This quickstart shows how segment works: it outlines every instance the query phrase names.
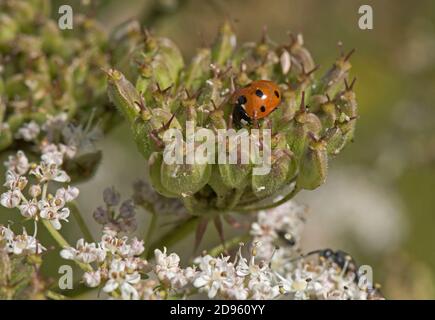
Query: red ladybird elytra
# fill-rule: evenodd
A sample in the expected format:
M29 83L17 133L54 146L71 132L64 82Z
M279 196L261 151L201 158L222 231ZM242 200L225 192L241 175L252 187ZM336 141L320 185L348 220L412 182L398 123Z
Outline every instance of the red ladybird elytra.
M271 81L265 80L256 80L243 88L236 90L232 97L232 102L234 105L233 118L235 123L239 124L242 119L249 123L253 120L261 119L267 116L278 107L281 101L281 93L278 85Z

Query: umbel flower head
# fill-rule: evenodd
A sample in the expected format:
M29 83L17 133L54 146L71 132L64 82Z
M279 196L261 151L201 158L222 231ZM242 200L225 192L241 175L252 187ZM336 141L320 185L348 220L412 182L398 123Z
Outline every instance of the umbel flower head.
M303 189L312 190L324 183L327 175L328 161L342 150L353 138L357 115L357 106L353 89L354 81L348 81L348 74L351 67L349 59L353 51L347 54L341 53L330 70L320 77L315 76L316 66L300 35L290 37L289 43L276 44L265 33L259 42L237 45L236 37L230 24L225 22L211 47L200 48L190 63L186 64L177 46L169 39L154 36L146 32L141 35L137 32L137 45L128 57L130 64L129 79L117 69L108 70L108 95L130 124L139 150L148 162L149 178L155 190L167 198L180 198L193 215L201 215L235 211L254 211L265 204L274 206L287 200L298 191ZM246 129L251 136L256 134L256 129L271 129L271 141L269 149L265 137L258 133L258 156L249 155L247 163L242 161L245 151L238 149L235 163L219 163L217 153L210 156L213 161L203 162L196 161L170 164L165 159L166 151L171 144L181 146L178 156L186 160L190 149L198 153L204 140L197 139L190 143L188 123L192 124L195 133L200 131L205 135L235 128ZM261 119L246 123L236 123L232 116L235 105L232 99L235 90L250 84L253 80L270 80L277 84L281 92L281 101L276 111ZM254 174L256 161L270 151L270 171L266 174ZM181 138L175 141L166 139L169 129L178 129L182 133ZM278 203L269 204L278 195L283 199ZM215 140L216 150L225 142ZM227 146L226 155L231 153L231 145Z
M63 123L87 124L89 118L99 119L101 127L108 123L114 113L108 111L112 109L105 94L106 82L101 68L109 65L108 44L108 37L97 21L82 14L74 14L73 30L61 30L58 25L58 21L50 18L50 0L7 0L0 2L0 151L11 148L16 150L46 140L50 143L67 143L62 135L54 135L48 132L54 121L62 117Z

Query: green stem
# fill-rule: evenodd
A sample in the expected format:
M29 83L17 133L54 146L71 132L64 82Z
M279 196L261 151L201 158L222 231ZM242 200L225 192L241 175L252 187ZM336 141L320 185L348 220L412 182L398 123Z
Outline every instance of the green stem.
M89 229L80 212L80 211L75 203L70 203L69 206L71 210L72 214L78 225L86 241L86 242L91 243L95 242L95 240L92 235L92 234Z
M165 246L169 247L191 234L197 224L199 217L191 217L186 220L179 225L163 235L149 246L150 249L161 248ZM147 259L149 259L153 253L153 250L150 250L146 256Z
M67 241L65 239L51 224L48 219L42 219L41 221L55 241L56 241L61 248L70 247L71 247Z
M145 244L145 248L144 255L147 256L149 251L152 237L157 226L158 216L154 210L152 210L151 213L151 219L146 235L144 240Z
M225 241L225 243L217 246L209 250L208 249L208 254L215 257L223 253L227 250L231 249L241 243L244 243L250 240L250 236L249 234L245 234L243 235L237 236L229 240Z
M58 244L61 248L71 247L69 244L61 234L55 229L54 228L49 221L50 220L42 219L42 222L45 227L53 238ZM91 271L93 270L91 266L89 264L85 264L77 261L74 261L82 270L87 271Z

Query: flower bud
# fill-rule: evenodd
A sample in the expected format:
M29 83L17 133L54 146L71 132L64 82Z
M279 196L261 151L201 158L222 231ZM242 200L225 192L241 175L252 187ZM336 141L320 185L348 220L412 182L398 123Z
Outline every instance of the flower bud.
M210 71L211 56L211 52L209 48L204 48L199 50L193 58L191 63L187 68L185 74L183 78L183 85L189 90L194 91L198 90L209 77Z

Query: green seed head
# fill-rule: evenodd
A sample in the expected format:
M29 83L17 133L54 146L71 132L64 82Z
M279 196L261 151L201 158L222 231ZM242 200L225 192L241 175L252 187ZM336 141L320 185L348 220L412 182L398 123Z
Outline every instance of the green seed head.
M145 42L137 45L132 57L141 57L141 63L130 64L136 68L132 73L137 75L128 80L114 71L108 74L109 95L130 123L139 149L148 162L150 180L156 191L165 196L180 198L193 214L205 214L216 210L220 212L249 208L280 195L294 183L297 190L304 189L312 190L321 185L326 179L329 158L338 154L352 138L357 117L357 105L352 86L345 82L350 68L349 55L339 57L332 67L324 76L316 77L316 66L300 35L291 38L288 44L276 44L265 35L256 43L245 43L236 48L236 37L230 24L224 24L211 48L201 48L188 65L184 65L181 55L173 42L167 39L148 34ZM278 108L267 117L246 123L237 123L233 118L234 92L253 81L262 79L274 81L281 89L281 102ZM188 160L189 154L204 151L204 140L193 138L188 134L191 130L215 137L210 144L213 150L206 163ZM245 135L250 139L247 149L226 139L230 135L242 140ZM179 133L175 140L169 138L173 133L170 129L178 129ZM166 162L172 153L167 150L173 150L172 158L177 158L180 162ZM263 129L270 129L270 135L265 135ZM222 129L226 136L218 138ZM145 110L146 117L137 116ZM136 100L144 101L139 108ZM114 82L114 74L119 80Z

